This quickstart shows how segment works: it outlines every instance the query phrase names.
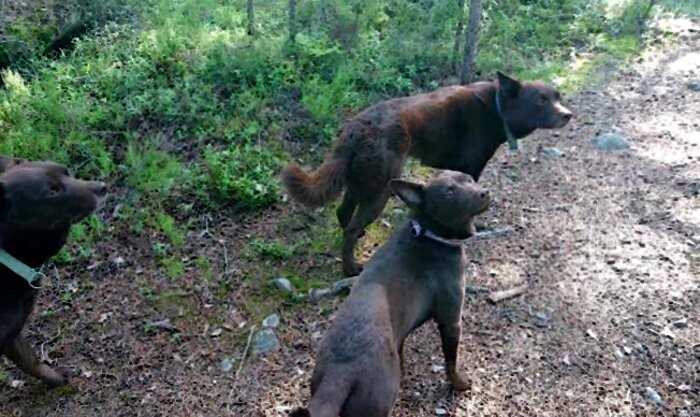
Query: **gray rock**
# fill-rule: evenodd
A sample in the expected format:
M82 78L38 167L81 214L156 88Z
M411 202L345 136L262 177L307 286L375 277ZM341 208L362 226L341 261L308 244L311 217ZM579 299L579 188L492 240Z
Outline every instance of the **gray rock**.
M551 158L557 158L565 156L565 153L555 147L544 147L541 152L545 156Z
M688 89L695 92L700 92L700 80L696 80L689 82L687 85Z
M226 357L221 361L220 368L223 372L227 373L231 371L233 368L233 360L230 358Z
M276 278L272 280L272 285L273 285L280 290L286 293L294 293L295 289L293 285L288 279L284 278Z
M688 321L686 318L682 318L671 323L672 326L676 328L687 328L688 326Z
M626 138L619 134L615 133L606 133L598 136L591 141L594 147L600 150L607 151L612 151L628 149L631 148Z
M657 391L650 387L646 387L644 391L644 395L646 399L655 404L658 406L662 407L664 406L664 402L660 395L659 395Z
M549 326L551 322L551 316L547 313L543 311L539 311L541 312L536 312L534 315L534 321L536 326L541 328L545 328Z
M278 327L280 323L280 319L278 315L276 314L271 314L262 321L262 324L264 328L276 328Z
M255 335L253 342L253 351L254 355L262 355L279 350L281 346L278 337L272 329L263 329Z

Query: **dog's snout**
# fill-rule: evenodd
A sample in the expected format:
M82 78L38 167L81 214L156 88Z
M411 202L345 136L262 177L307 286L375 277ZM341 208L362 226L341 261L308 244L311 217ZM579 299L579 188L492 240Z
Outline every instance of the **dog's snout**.
M562 116L563 119L568 122L569 121L572 119L573 115L571 112L565 112L567 113L563 113Z
M93 191L98 197L102 197L106 196L108 189L107 184L103 182L93 182L92 187L91 187Z

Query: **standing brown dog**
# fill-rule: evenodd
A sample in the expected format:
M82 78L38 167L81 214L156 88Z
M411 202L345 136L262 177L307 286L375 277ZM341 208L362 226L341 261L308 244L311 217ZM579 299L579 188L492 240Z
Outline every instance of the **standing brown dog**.
M464 272L466 261L461 242L451 239L464 239L471 235L473 217L487 209L490 202L489 194L465 174L448 171L425 186L394 179L389 186L413 211L413 220L396 232L368 263L324 338L311 382L312 399L307 410L301 409L291 414L295 417L384 417L389 416L399 389L403 364L402 353L404 341L412 331L431 318L437 322L441 336L448 377L455 389L466 390L470 385L460 373L458 349L461 335L461 318L464 293Z
M387 185L389 180L400 176L406 159L409 155L432 167L459 171L471 175L477 182L483 169L500 145L508 141L515 145L515 139L524 137L539 128L561 128L571 119L572 113L560 103L560 94L554 89L540 82L522 83L499 72L498 81L474 83L466 86L453 86L440 89L435 92L381 102L363 111L345 124L338 140L323 165L310 174L293 164L286 167L282 173L282 179L291 196L298 201L310 207L322 206L335 199L347 188L337 214L343 233L343 271L348 276L358 275L362 267L354 260L354 249L357 241L364 233L365 228L379 216L390 195Z
M30 268L37 268L57 253L65 243L71 225L83 219L94 211L106 194L105 183L84 181L73 178L65 167L51 162L29 162L12 158L0 157L0 249ZM53 387L67 383L67 377L39 361L34 352L21 333L36 301L37 290L5 264L0 264L0 355L4 354L22 370L38 378Z

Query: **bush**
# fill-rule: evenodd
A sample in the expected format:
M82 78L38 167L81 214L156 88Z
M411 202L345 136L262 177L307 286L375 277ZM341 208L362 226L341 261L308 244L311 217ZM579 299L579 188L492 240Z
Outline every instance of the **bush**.
M205 162L208 175L207 181L209 190L214 197L220 201L227 201L232 200L246 208L251 209L261 208L276 202L279 197L280 185L277 179L277 173L281 165L280 160L272 151L262 147L251 145L231 146L227 150L217 151L212 147L207 148L205 154Z

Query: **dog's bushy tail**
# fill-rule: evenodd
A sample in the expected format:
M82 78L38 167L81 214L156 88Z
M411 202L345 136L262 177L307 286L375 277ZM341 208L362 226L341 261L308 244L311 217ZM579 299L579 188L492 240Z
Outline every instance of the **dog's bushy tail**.
M296 164L290 164L282 171L281 175L282 181L290 195L299 202L309 207L320 207L339 197L345 187L347 170L349 165L349 159L334 157L328 159L316 170L310 173L306 172Z
M298 408L290 413L289 417L311 417L311 415L307 409L302 408Z

